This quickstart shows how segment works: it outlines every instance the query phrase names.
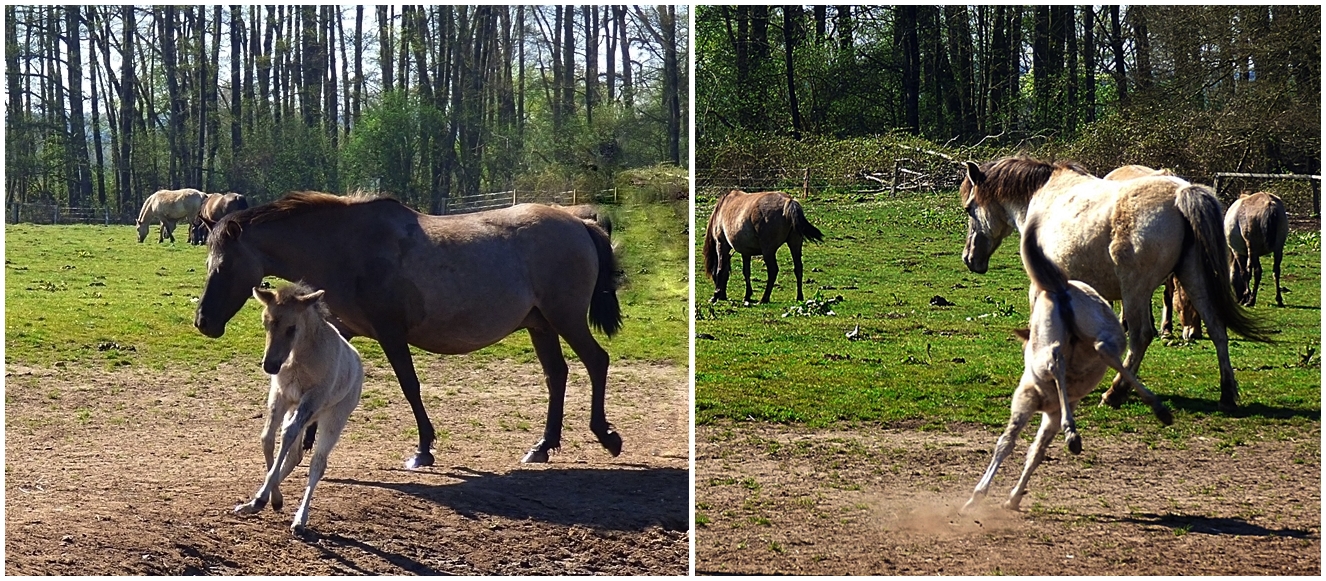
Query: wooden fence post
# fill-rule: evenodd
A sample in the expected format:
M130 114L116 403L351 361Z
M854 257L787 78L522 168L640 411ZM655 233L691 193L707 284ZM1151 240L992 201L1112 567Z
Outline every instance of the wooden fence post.
M810 170L808 167L804 169L803 178L803 189L801 199L806 199L808 195L808 185Z

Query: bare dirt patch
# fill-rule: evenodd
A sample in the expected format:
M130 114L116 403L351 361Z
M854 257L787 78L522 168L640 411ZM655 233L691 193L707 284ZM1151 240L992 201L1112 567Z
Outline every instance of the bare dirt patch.
M856 430L815 430L775 425L729 423L696 427L696 571L700 574L878 574L882 575L1231 574L1317 575L1321 573L1320 427L1298 439L1257 442L1222 450L1214 439L1194 438L1181 444L1163 440L1153 449L1134 438L1083 433L1085 449L1080 457L1069 456L1060 439L1033 476L1020 514L999 508L1021 471L1027 440L1001 468L983 507L969 517L956 514L988 463L997 432L960 425L941 432L866 427Z
M522 466L517 461L542 433L548 397L538 365L425 356L417 358L427 407L438 432L435 467L413 472L402 467L418 439L411 413L390 370L370 365L361 404L331 456L328 471L315 494L309 524L317 537L309 542L292 537L288 526L305 484L307 459L283 484L286 508L244 518L230 513L234 505L247 500L260 483L264 469L259 437L268 381L258 366L221 365L213 371L8 368L6 380L6 574L550 574L686 574L688 566L688 385L685 367L616 363L610 370L606 412L626 441L621 456L612 459L588 431L589 381L574 361L567 392L563 449L545 466Z

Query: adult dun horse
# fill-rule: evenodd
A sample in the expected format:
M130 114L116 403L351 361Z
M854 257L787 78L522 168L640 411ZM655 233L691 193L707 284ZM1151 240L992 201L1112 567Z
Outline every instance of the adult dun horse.
M381 345L411 406L419 431L418 451L406 464L410 469L434 464L430 449L435 433L420 398L420 385L410 353L410 345L438 354L463 354L491 345L519 329L527 329L544 372L550 398L544 436L524 457L522 462L546 462L550 452L560 448L567 366L558 338L564 339L585 365L592 384L591 431L613 456L619 455L623 442L606 418L604 404L609 357L590 333L591 324L611 337L621 326L620 308L615 292L615 261L609 240L602 230L562 211L534 204L464 215L436 216L419 214L393 198L347 198L313 192L297 192L275 202L228 215L218 223L209 239L208 274L194 324L205 336L218 338L261 280L270 275L307 284L325 291L323 299L344 333L372 338Z
M1178 310L1179 300L1175 297L1183 295L1175 277L1171 275L1165 280L1162 307L1162 315L1161 332L1167 334L1172 333L1174 312ZM1166 176L1176 175L1168 169L1156 169L1146 166L1133 164L1122 166L1107 173L1102 179L1116 181L1124 181L1143 177ZM1185 324L1184 329L1185 340L1193 335L1193 327ZM1195 320L1196 314L1189 308L1187 313L1180 313L1189 317L1188 321Z
M710 301L727 300L726 288L731 268L731 254L733 250L741 254L746 288L744 302L750 305L753 292L750 276L751 256L757 254L762 255L766 266L768 280L760 303L768 303L778 274L776 254L779 247L786 243L791 253L797 285L797 301L803 301L802 282L803 268L801 252L803 239L818 242L823 240L822 232L806 220L801 206L795 199L781 192L765 192L749 193L738 190L732 190L719 197L707 225L703 247L705 273L715 282L716 290Z
M1231 281L1236 294L1242 303L1250 307L1255 305L1262 276L1261 256L1273 255L1273 273L1276 290L1276 302L1279 307L1284 307L1280 283L1283 252L1288 235L1288 221L1287 210L1279 197L1267 192L1259 192L1254 194L1243 196L1230 205L1225 217L1225 230L1229 244L1233 266L1231 276Z
M1014 229L1020 230L1030 217L1038 217L1044 253L1069 277L1091 285L1105 300L1122 300L1125 320L1149 323L1151 294L1174 272L1207 326L1219 359L1221 382L1220 410L1231 411L1237 408L1237 383L1229 360L1227 328L1251 340L1267 341L1265 332L1238 303L1231 290L1220 202L1209 188L1164 175L1120 181L1098 179L1075 163L1048 163L1024 157L1011 157L981 164L967 162L967 174L960 187L961 200L969 219L963 261L973 273L985 273L990 256ZM1155 332L1151 324L1130 324L1128 330L1129 351L1124 364L1135 375ZM1130 386L1117 374L1101 403L1118 407L1126 396Z
M173 231L177 223L192 224L206 199L206 194L196 189L185 188L178 190L160 190L152 194L145 200L136 223L139 244L145 240L151 224L160 222L159 243L168 238L175 243Z
M197 218L190 226L190 244L203 244L206 240L216 222L226 215L249 208L248 200L243 194L233 193L207 194L207 198L198 214Z

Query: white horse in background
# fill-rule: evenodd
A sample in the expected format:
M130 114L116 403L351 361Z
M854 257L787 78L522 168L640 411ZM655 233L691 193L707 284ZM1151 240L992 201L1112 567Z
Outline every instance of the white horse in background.
M261 435L267 470L266 478L250 502L236 506L236 514L254 514L270 501L274 510L280 510L283 504L279 485L302 459L299 437L307 427L317 424L306 491L290 527L295 534L303 534L307 525L311 497L325 470L328 456L360 399L364 374L360 355L327 320L328 309L320 300L325 291L314 291L300 283L271 291L255 287L252 294L264 305L263 324L267 335L262 369L271 375L267 420ZM274 459L275 432L279 421L281 430L281 446Z
M177 190L159 190L145 200L136 223L139 244L145 240L151 224L160 222L159 243L168 238L175 243L173 231L177 223L193 224L208 195L196 189L186 188Z
M1029 276L1032 309L1028 329L1016 331L1023 344L1025 370L1012 399L1012 413L1007 428L997 441L992 461L961 512L973 509L987 493L997 469L1013 450L1018 435L1035 413L1041 412L1042 420L1037 436L1028 451L1027 462L1020 478L1004 505L1006 509L1017 510L1032 473L1043 459L1051 441L1062 428L1070 452L1078 455L1083 447L1072 416L1078 403L1095 389L1109 368L1115 369L1140 395L1163 425L1171 425L1171 411L1131 373L1122 361L1126 339L1122 326L1108 303L1090 286L1079 281L1072 281L1046 256L1037 239L1038 220L1033 218L1024 225L1021 251L1024 266Z

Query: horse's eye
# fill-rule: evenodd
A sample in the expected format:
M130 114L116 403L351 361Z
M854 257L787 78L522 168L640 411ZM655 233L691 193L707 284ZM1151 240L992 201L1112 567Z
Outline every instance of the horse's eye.
M287 338L293 338L295 334L296 328L295 326L291 326L287 328L286 333L285 333Z

